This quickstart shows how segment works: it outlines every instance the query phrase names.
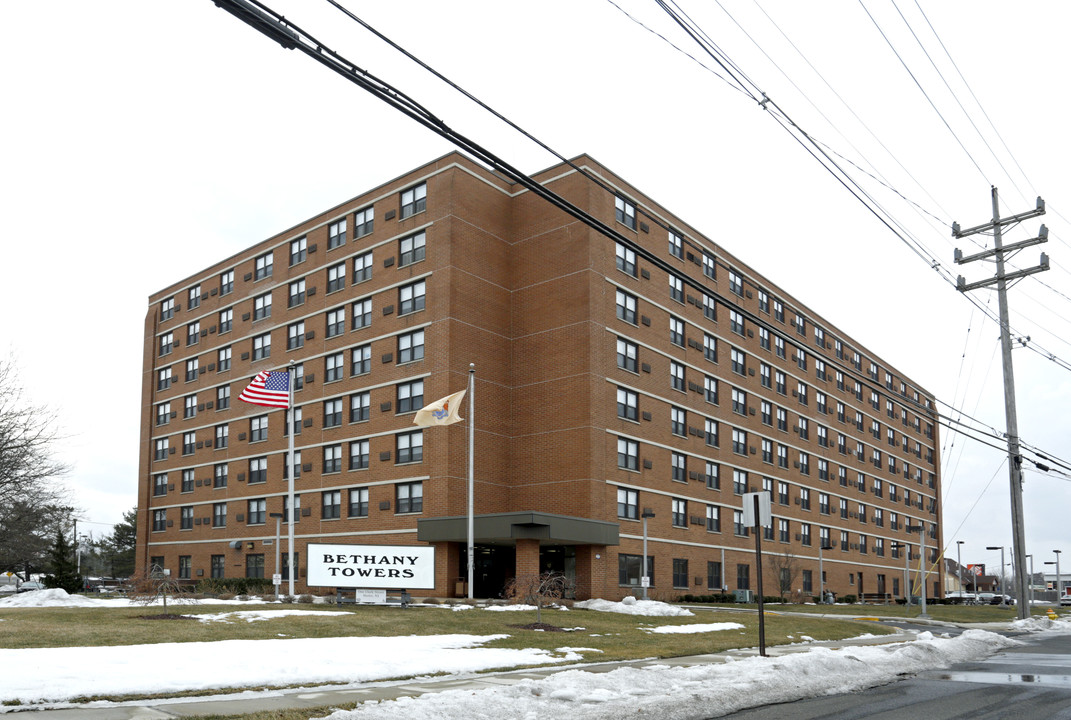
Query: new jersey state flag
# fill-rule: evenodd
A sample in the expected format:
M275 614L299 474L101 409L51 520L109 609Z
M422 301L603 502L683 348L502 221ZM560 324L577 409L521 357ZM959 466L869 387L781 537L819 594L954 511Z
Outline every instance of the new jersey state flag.
M458 415L466 390L452 394L427 405L416 413L413 424L423 427L437 426L453 424L463 419Z

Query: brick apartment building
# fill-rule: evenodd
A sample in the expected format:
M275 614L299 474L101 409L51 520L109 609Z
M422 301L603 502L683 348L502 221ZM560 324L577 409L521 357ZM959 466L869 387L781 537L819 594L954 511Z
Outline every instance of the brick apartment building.
M537 174L537 181L621 232L636 245L620 244L456 153L405 174L151 295L145 326L137 566L156 562L179 578L272 576L276 512L291 518L286 502L286 411L238 402L238 395L256 373L296 363L295 434L297 586L304 592L307 542L435 546L435 588L424 595L464 595L468 423L421 429L411 423L419 407L466 387L470 362L475 364L475 595L494 598L514 574L555 568L575 579L577 596L616 598L637 592L642 572L642 516L647 510L652 595L659 597L756 587L753 539L741 524L741 492L769 490L774 520L764 534L764 591L777 594L780 574L787 571L793 596L818 594L820 543L827 587L840 595L883 592L902 596L906 546L918 571L919 523L925 523L931 597L943 587L934 548L941 547L936 417L931 395L589 156L572 162L600 180L601 186L565 163Z

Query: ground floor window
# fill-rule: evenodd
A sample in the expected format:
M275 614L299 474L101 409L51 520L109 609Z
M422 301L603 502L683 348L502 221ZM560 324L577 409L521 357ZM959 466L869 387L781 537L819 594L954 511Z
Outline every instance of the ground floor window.
M813 585L812 570L802 570L802 576L803 592L808 593L813 592Z
M640 586L641 582L640 578L644 575L644 570L642 556L636 555L619 554L619 585ZM650 579L650 586L654 586L654 571L653 556L648 556L647 561L647 572Z
M221 578L225 577L225 555L211 555L210 572L212 578Z
M264 578L264 554L248 554L246 557L246 572L245 577L250 578Z
M745 590L746 589L750 589L750 566L746 564L737 564L737 589Z
M722 567L720 562L707 561L707 585L708 589L722 589Z
M179 564L178 575L179 579L191 579L191 556L179 556Z
M673 561L673 587L681 589L688 589L688 559L675 558Z

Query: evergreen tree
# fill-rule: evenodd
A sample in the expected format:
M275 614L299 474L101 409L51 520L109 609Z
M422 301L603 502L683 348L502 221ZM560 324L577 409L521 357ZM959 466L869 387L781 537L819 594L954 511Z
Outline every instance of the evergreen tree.
M57 530L54 542L48 553L51 571L44 579L45 587L62 589L69 593L75 593L83 590L83 580L78 572L77 564L74 547L67 539L62 530Z

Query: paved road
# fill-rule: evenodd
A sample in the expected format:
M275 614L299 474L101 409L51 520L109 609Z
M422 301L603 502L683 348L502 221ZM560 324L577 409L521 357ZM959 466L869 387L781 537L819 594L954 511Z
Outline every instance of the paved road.
M985 660L958 664L947 670L930 671L906 680L860 692L805 700L753 709L720 717L726 720L885 720L923 719L928 720L1071 720L1071 636L1015 636L1026 641L1024 645L1007 649Z

